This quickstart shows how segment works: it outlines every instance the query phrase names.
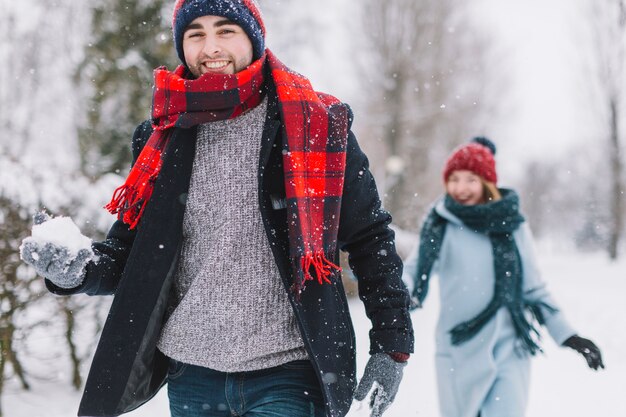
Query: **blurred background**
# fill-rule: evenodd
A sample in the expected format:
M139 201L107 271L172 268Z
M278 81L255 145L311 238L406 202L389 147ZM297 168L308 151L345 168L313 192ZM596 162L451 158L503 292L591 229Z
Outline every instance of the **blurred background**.
M611 265L624 257L626 102L626 0L475 0L468 2L442 0L260 0L268 32L267 44L287 66L309 77L316 89L332 94L349 103L355 112L354 132L368 156L386 209L392 213L402 256L414 245L420 221L433 200L442 193L441 168L449 151L477 134L491 138L498 146L499 185L515 188L521 194L522 208L542 248L565 248L576 253L600 255ZM22 239L30 234L31 216L41 206L57 215L71 215L86 236L101 240L114 219L103 208L114 188L123 181L130 164L130 139L136 125L150 116L152 70L162 64L172 69L179 64L173 50L170 25L173 0L0 0L0 337L0 399L6 382L15 390L28 390L32 380L44 377L28 370L31 363L63 358L63 369L47 377L80 387L110 299L58 298L47 294L40 279L21 264L17 250ZM31 342L55 331L54 353Z

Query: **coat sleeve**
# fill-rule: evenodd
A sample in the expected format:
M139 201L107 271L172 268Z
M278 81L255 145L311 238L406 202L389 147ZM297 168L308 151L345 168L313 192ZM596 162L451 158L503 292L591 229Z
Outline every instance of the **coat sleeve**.
M86 275L82 284L76 288L66 289L58 287L48 280L44 281L49 291L58 295L68 295L80 293L85 293L89 295L107 295L114 294L120 280L136 235L136 229L130 231L129 226L117 219L110 229L104 241L92 243L92 248L96 256L95 260L88 263L86 267ZM132 166L135 162L152 131L150 121L146 121L135 129L132 141L132 151L133 157Z
M568 338L577 333L570 325L558 305L549 291L545 282L542 278L537 263L532 232L526 223L524 223L517 234L517 241L523 265L524 277L524 285L525 299L528 300L542 302L554 308L556 311L550 311L546 308L542 308L545 320L544 324L550 335L559 346Z
M349 263L358 281L358 292L372 325L370 332L370 353L387 352L397 352L412 353L414 340L409 310L409 294L401 279L402 273L402 262L396 251L393 232L389 227L391 215L382 209L374 179L369 170L368 161L351 131L348 136L346 170L338 238L339 248L348 252Z

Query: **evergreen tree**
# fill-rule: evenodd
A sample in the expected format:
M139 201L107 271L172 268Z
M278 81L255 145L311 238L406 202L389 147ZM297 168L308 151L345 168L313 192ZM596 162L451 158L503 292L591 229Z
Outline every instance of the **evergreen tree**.
M161 0L150 1L140 0L98 0L92 11L93 40L87 45L84 61L77 71L78 85L91 91L84 119L79 134L83 173L97 177L105 173L118 170L127 171L130 160L129 140L136 125L150 116L152 76L153 69L162 65L170 65L176 61L171 42L171 30L164 6L171 7L173 2Z

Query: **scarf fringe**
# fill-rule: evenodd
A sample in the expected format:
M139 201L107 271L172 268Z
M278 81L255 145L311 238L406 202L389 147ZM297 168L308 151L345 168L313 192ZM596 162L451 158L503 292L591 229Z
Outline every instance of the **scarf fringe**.
M545 302L527 301L526 306L535 318L540 325L544 325L546 321L544 313L540 307L544 308L551 314L558 312L558 309L550 305Z
M136 227L142 215L146 205L144 202L149 200L153 190L153 186L145 186L149 182L155 182L150 180L138 187L125 184L119 187L114 191L112 199L104 208L112 214L117 214L122 221L128 225L131 230Z
M335 264L328 259L323 251L305 254L301 259L300 262L303 274L303 285L306 281L318 279L317 280L319 284L327 283L331 283L329 278L336 272L340 272L342 268ZM311 273L311 269L313 269L313 274Z
M532 355L543 352L538 342L541 338L538 329L534 326L532 322L529 322L524 314L525 309L518 309L508 308L517 336L522 348ZM493 302L475 318L469 321L464 322L456 326L450 331L452 344L457 345L462 344L476 335L502 305L501 303ZM529 310L536 322L541 325L545 324L545 315L541 308L545 308L549 313L554 313L559 310L544 302L528 301L525 304L525 308Z
M524 315L524 310L513 310L509 309L516 332L517 336L522 348L532 355L535 355L539 352L543 352L543 351L537 342L540 338L540 334L536 327L532 323L528 321Z
M129 188L125 183L117 188L116 188L113 194L112 198L110 202L103 207L112 214L116 214L120 211L123 206L127 196Z
M317 280L319 284L327 283L328 284L333 284L329 278L334 274L342 271L342 268L329 260L323 251L318 252L310 252L298 258L292 259L291 266L295 269L294 273L295 279L289 290L294 294L296 301L300 301L302 292L303 292L307 281Z

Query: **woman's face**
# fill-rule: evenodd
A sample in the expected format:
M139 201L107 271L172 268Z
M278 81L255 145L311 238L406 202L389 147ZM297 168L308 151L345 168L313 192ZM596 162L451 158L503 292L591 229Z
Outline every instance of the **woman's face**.
M457 170L452 172L448 178L446 185L446 191L457 203L464 205L474 205L484 203L484 189L481 177L470 171L466 170Z

